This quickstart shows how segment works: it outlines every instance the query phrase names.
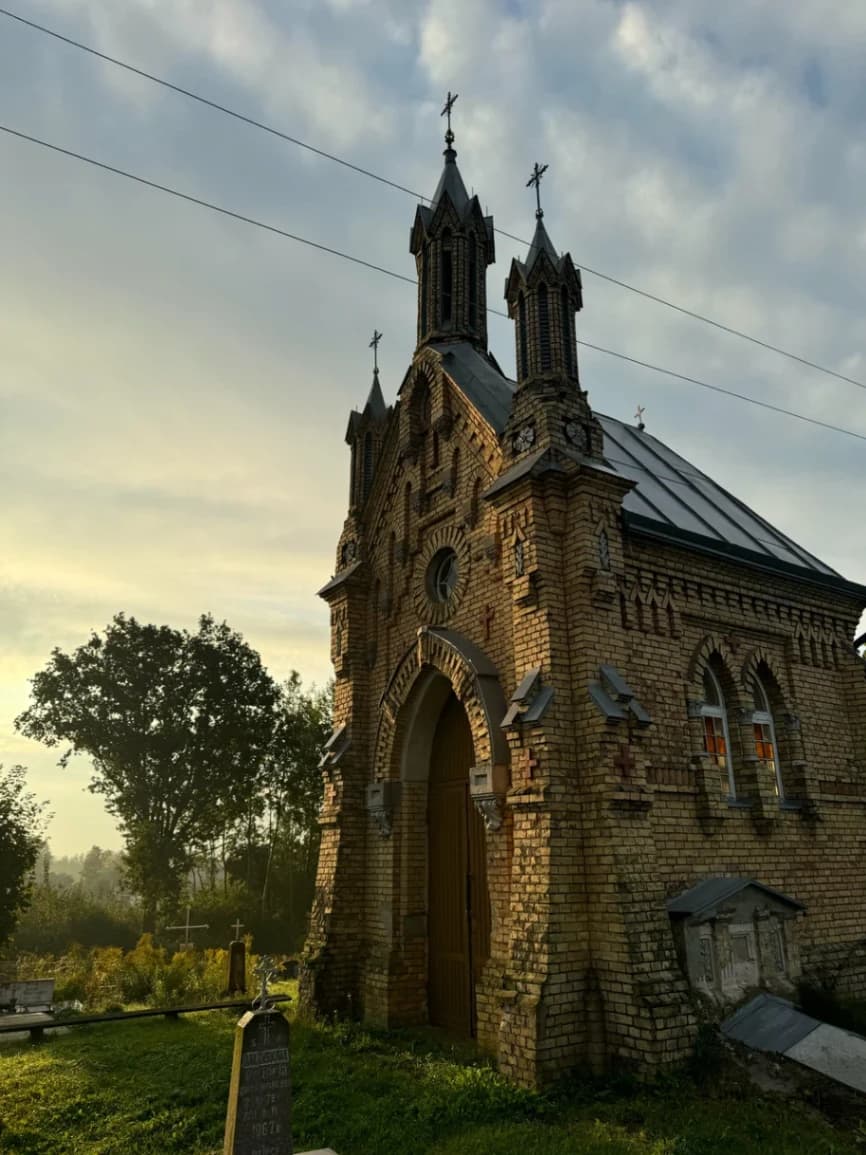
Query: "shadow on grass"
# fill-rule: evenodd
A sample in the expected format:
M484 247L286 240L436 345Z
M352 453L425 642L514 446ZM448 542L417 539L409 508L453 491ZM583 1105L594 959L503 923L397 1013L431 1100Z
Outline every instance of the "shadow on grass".
M748 1155L759 1150L766 1155L840 1155L861 1150L850 1137L790 1104L714 1076L704 1088L685 1075L651 1084L572 1077L543 1095L511 1086L470 1049L433 1032L379 1034L350 1025L321 1026L297 1021L292 1026L295 1148L331 1147L342 1155L379 1155L390 1150L421 1155L575 1155L603 1152L607 1155ZM152 1020L77 1029L42 1046L19 1046L0 1055L0 1152L52 1155L203 1155L221 1149L235 1016L216 1012L171 1022Z

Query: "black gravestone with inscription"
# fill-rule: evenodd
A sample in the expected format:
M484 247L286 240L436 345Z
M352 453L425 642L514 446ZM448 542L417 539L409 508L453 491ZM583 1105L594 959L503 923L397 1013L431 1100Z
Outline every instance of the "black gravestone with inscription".
M225 1132L224 1155L292 1155L290 1058L289 1053L289 1023L278 1010L269 1008L246 1012L237 1025Z

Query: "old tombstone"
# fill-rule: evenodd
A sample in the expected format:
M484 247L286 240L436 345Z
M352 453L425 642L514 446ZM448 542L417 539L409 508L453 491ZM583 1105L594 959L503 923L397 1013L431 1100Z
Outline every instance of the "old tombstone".
M246 992L246 944L239 936L240 929L243 925L238 919L234 925L235 937L229 946L227 984L226 988L229 995Z
M224 1155L292 1155L289 1025L282 1013L269 1002L268 983L275 973L273 960L264 955L255 970L262 983L260 992L253 1004L254 1009L246 1013L237 1024L225 1132Z
M224 1155L292 1155L290 1062L289 1049L289 1024L280 1011L271 1006L246 1012L237 1025L225 1134Z

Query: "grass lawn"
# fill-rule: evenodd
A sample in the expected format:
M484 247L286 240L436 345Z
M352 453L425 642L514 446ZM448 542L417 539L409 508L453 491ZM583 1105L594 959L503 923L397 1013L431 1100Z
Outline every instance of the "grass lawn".
M421 1037L371 1035L354 1028L321 1028L295 1023L292 1033L295 1149L331 1146L341 1155L386 1155L389 1151L422 1155L691 1155L759 1153L763 1155L841 1155L866 1150L852 1132L834 1128L811 1111L726 1081L727 1091L711 1097L685 1078L648 1087L577 1083L544 1097L511 1087L488 1067ZM0 1151L46 1155L208 1155L221 1149L235 1016L217 1012L172 1022L158 1019L77 1029L39 1045L0 1042Z

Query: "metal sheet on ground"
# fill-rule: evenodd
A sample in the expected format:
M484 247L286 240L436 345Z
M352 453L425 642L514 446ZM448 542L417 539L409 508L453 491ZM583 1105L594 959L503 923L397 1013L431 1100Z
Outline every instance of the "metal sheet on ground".
M819 1024L817 1028L785 1052L787 1057L859 1091L866 1092L866 1038L827 1024Z

